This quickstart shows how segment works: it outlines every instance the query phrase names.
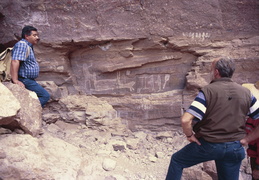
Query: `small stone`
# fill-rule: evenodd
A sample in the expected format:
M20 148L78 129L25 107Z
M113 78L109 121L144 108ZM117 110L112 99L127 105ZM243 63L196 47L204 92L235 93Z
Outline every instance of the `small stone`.
M150 156L149 159L149 161L154 162L158 161L157 160L157 158L153 156Z
M156 137L158 139L168 138L172 138L172 133L170 132L159 132Z
M114 151L124 151L126 148L126 143L122 141L116 141L112 143L112 144Z
M141 140L146 140L147 134L143 132L140 131L140 132L135 133L135 137Z
M134 150L136 150L138 147L139 140L137 139L128 139L126 142L127 146L126 144L127 148Z
M107 176L107 178L106 176L104 180L117 180L115 177L111 176Z
M111 159L104 159L103 163L102 164L103 169L107 171L111 171L115 169L117 163L115 163L117 162Z
M3 128L0 127L0 134L11 134L13 132L11 130Z
M164 153L162 152L156 152L155 157L160 158L164 157Z

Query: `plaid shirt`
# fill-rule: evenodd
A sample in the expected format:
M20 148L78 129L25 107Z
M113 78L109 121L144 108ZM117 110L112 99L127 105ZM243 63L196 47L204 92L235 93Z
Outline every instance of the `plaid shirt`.
M24 39L22 39L22 40L16 43L12 51L12 59L21 61L20 64L18 75L19 77L33 79L37 78L39 74L39 66L34 55L33 47L31 43ZM27 48L29 48L29 57L27 53L28 49ZM27 55L28 57L26 58Z

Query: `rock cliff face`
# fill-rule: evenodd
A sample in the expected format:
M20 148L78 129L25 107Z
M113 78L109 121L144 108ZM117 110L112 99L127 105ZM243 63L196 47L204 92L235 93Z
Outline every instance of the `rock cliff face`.
M165 178L171 155L189 142L181 132L179 119L182 113L190 104L199 89L209 82L210 63L213 59L224 56L235 59L237 64L236 72L233 79L239 83L253 83L259 80L259 41L258 0L162 0L90 0L86 1L72 0L40 0L36 1L20 0L0 0L0 51L15 44L20 37L21 29L26 25L33 25L39 30L42 42L34 48L41 70L38 80L51 94L51 100L43 110L33 94L10 83L0 84L0 102L6 106L0 106L0 180L23 179L115 180L160 180ZM185 169L182 180L218 179L213 162L209 162ZM251 180L251 171L248 160L245 158L240 169L240 180Z
M41 43L34 48L41 68L41 73L39 79L52 94L52 100L44 111L46 117L51 119L44 119L50 122L54 112L58 117L56 102L67 95L78 94L93 95L111 104L117 112L118 117L132 130L149 129L153 131L157 131L178 129L182 110L187 108L195 95L197 89L209 83L209 74L210 62L215 58L225 56L236 59L237 69L233 79L240 83L248 82L253 83L257 81L259 76L259 60L258 56L259 34L258 8L259 4L258 0L212 0L184 1L173 0L157 1L135 0L110 1L100 0L89 1L67 0L58 1L46 0L34 1L16 0L12 1L2 0L0 4L0 20L2 25L0 31L1 41L0 39L1 48L14 45L24 25L32 25L38 28L41 36Z

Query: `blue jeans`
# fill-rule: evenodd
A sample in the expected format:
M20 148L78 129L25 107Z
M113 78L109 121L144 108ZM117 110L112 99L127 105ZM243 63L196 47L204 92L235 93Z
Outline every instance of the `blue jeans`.
M44 107L44 106L50 98L50 94L40 85L33 79L23 78L19 78L20 81L24 84L26 89L33 91L36 93L39 99L41 106Z
M217 168L218 180L239 180L239 171L242 160L245 158L245 151L240 142L239 141L220 143L212 143L208 142L201 138L199 141L201 142L201 146L195 143L191 143L187 145L177 152L172 155L171 161L167 173L166 180L180 180L182 175L183 168L186 168L207 161L214 160Z

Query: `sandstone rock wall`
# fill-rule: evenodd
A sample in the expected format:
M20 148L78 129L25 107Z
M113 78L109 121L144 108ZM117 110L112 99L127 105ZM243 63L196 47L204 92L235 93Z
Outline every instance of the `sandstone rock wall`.
M26 135L19 131L14 132L0 127L0 179L128 179L136 180L141 179L149 180L165 178L171 154L188 143L180 130L179 117L196 95L198 89L208 83L210 64L213 59L223 56L234 58L237 63L237 69L233 79L239 83L256 82L259 78L259 41L258 0L162 0L90 0L86 1L72 0L40 0L36 1L20 0L0 0L0 51L15 44L24 25L32 25L38 28L42 42L34 48L41 70L38 81L51 93L51 100L43 110L42 117L40 103L34 98L27 100L28 92L10 84L5 86L0 83L0 101L7 106L0 106L1 126L12 118L24 132L38 137ZM183 179L217 179L214 165L210 162L184 170ZM251 171L248 160L244 159L240 172L240 179L251 179ZM22 108L31 108L30 103L35 103L34 110L27 114ZM131 130L141 132L129 132L125 125Z
M168 165L172 154L188 143L186 136L177 131L173 132L169 131L158 132L143 130L136 132L129 131L121 121L117 113L109 103L94 96L86 95L71 95L61 98L55 108L49 113L43 113L43 123L41 117L41 107L35 93L20 87L11 83L0 83L0 102L5 105L0 108L0 180L21 180L25 179L32 180L36 179L45 180L53 179L58 180L95 180L99 179L134 180L157 180L164 179L166 175ZM210 161L184 170L182 180L197 180L204 179L208 180L217 179L214 161ZM168 94L161 95L155 94L151 99L148 97L137 98L148 113L150 106L147 102L152 100L159 105ZM251 179L251 171L248 159L244 159L240 171L240 180L246 180ZM130 99L124 99L124 107ZM158 111L152 115L160 114L160 111ZM158 97L159 101L154 101Z
M0 44L2 49L15 43L24 25L32 25L38 28L41 36L41 43L34 48L41 68L41 75L39 79L51 92L53 101L49 103L45 111L46 117L51 117L52 111L56 106L55 102L61 98L73 94L82 94L93 95L110 103L123 121L132 130L137 130L145 128L156 131L177 129L182 110L187 108L198 89L209 82L209 71L211 59L223 56L234 58L237 63L237 69L234 78L239 84L247 82L254 83L259 79L259 60L258 56L259 48L259 33L258 8L259 4L257 0L214 0L182 1L174 0L156 1L138 0L134 1L128 0L113 0L109 1L103 0L87 1L67 0L57 1L45 0L37 1L15 0L11 1L3 0L0 3L0 20L2 25L0 29Z

